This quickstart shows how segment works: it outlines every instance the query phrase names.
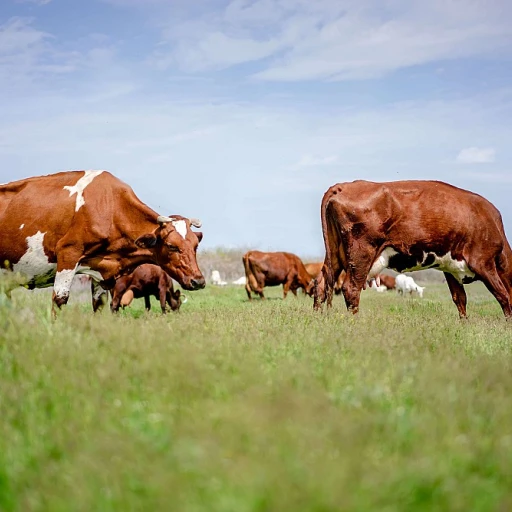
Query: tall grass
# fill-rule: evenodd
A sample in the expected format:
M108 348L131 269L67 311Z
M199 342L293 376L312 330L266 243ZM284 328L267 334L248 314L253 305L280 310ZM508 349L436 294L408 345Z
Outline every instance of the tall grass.
M445 286L429 286L423 300L400 299L392 293L363 292L360 318L349 317L338 298L332 311L314 314L309 297L280 299L281 289L268 290L269 300L247 302L243 288L210 288L187 295L189 299L178 314L144 313L142 301L114 317L107 311L93 315L88 301L71 303L53 323L50 318L50 294L14 291L13 302L0 306L0 511L159 510L200 511L459 510L510 510L512 506L512 326L505 323L498 305L481 286L469 287L469 322L460 322Z

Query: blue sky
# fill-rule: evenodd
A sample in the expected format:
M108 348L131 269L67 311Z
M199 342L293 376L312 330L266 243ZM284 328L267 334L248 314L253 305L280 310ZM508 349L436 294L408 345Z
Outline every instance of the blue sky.
M402 179L440 179L485 195L501 210L509 236L512 224L512 1L498 0L188 0L0 0L0 182L69 169L107 169L131 185L141 199L162 214L180 214L203 219L204 246L252 247L264 250L287 250L304 255L323 255L319 210L323 193L331 184L360 178L379 181Z

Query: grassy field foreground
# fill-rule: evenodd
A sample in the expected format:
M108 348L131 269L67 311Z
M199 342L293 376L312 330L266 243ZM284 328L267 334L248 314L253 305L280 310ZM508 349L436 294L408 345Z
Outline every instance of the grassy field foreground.
M187 294L189 299L178 314L143 313L142 302L113 318L108 311L93 316L88 303L71 303L53 323L49 316L49 295L16 291L12 303L0 303L0 511L51 511L134 510L218 511L443 510L512 510L512 324L505 323L499 306L481 286L468 287L470 322L460 322L445 286L429 286L423 300L401 300L392 293L364 292L360 318L348 317L339 297L330 313L313 314L311 298L279 300L280 289L273 290L268 301L248 303L242 288L212 289Z

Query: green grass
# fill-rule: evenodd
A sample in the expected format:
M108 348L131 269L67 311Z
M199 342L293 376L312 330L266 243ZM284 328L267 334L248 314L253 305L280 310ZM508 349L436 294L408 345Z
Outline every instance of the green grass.
M360 317L348 316L339 297L330 312L313 314L311 298L280 300L281 288L268 290L269 301L248 303L243 288L212 288L187 294L189 300L178 313L161 316L157 304L150 314L143 312L143 300L114 318L108 311L93 316L89 303L73 302L51 322L49 294L14 291L12 304L0 298L0 510L5 511L278 511L439 511L512 510L512 324L506 323L496 302L480 285L469 286L469 322L460 322L445 285L428 286L424 299L404 300L391 293L364 292Z

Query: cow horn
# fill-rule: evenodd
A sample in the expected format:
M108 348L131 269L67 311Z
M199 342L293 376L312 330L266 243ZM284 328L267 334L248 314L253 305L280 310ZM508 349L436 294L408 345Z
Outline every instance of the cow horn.
M192 218L190 220L190 224L195 227L198 228L200 228L202 226L202 222L198 219Z
M176 220L171 217L162 216L158 216L157 219L157 223L162 224L174 221L174 220Z

